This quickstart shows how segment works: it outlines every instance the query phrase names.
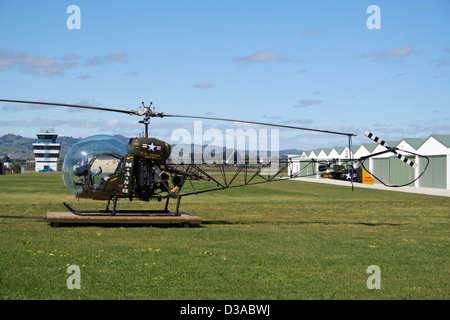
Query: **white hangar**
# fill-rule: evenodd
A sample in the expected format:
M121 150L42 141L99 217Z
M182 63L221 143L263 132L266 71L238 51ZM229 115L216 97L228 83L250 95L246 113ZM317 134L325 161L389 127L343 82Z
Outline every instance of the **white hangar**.
M388 146L397 148L408 152L399 151L397 152L419 165L415 168L407 165L401 161L391 152L387 153L383 153L365 160L364 165L373 175L389 185L401 185L414 180L420 176L428 162L426 158L417 155L426 156L429 160L428 166L422 176L409 186L450 189L450 135L432 135L426 139L418 138L406 138L399 141L386 141ZM288 156L292 163L288 170L288 176L297 175L300 177L307 177L321 179L317 174L319 163L310 160L322 161L326 161L352 158L357 159L363 156L380 152L387 150L386 148L376 143L365 143L358 146L352 146L351 154L348 147L339 147L319 149L305 151L300 155L290 155ZM375 179L376 183L380 182Z

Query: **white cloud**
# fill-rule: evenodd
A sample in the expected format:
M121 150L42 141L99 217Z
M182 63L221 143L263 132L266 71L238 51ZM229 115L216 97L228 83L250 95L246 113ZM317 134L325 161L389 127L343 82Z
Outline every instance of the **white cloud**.
M81 59L81 56L77 54L67 54L63 56L62 55L61 59L67 61L75 61Z
M126 53L122 52L115 52L117 53L113 53L103 56L95 56L91 58L86 59L86 60L83 64L83 66L92 66L110 63L126 62L128 61L128 57Z
M51 107L49 106L43 105L39 105L24 103L11 103L2 107L2 110L7 111L15 111L32 110L45 109Z
M86 120L85 118L79 119L74 118L70 119L63 120L57 119L41 118L37 117L35 118L29 118L18 120L0 120L0 126L5 127L35 127L40 128L44 122L49 126L60 127L66 127L82 129L98 129L98 131L125 130L136 130L137 126L136 122L130 122L120 121L116 119L106 120Z
M394 79L396 79L400 77L404 76L408 74L408 72L403 72L399 73L395 75L394 74Z
M319 105L322 104L323 101L321 100L303 99L302 99L293 107L300 108L307 107L315 105Z
M77 75L77 79L83 79L81 80L90 79L93 77L91 75L87 74L82 74L78 76Z
M385 50L379 53L379 55L387 56L388 57L392 57L407 56L413 53L413 48L410 46L405 46L405 47L393 49Z
M29 54L25 52L6 49L0 46L0 72L15 68L17 68L20 72L41 77L50 77L63 74L68 70L77 67L81 56L77 54L66 54L59 58L58 57L52 58L41 55ZM128 58L127 54L123 52L117 52L102 56L96 56L92 58L86 59L83 65L86 66L96 65L108 63L114 63L127 62ZM86 75L83 75L78 78L86 79Z
M264 114L262 117L263 119L278 120L284 119L282 117L278 116L268 116Z
M446 58L440 58L436 59L433 59L430 61L430 65L433 66L437 67L441 67L450 65L450 60Z
M312 121L314 120L304 118L302 119L291 118L289 119L284 119L283 117L274 115L275 116L268 116L264 114L261 118L266 119L273 123L282 125L299 126L309 125L314 122Z
M313 123L314 122L312 119L308 119L304 118L305 119L294 119L282 120L281 124L285 125L300 126L309 125Z
M122 75L129 76L138 76L140 73L137 71L132 71L130 72L125 73Z
M106 124L106 126L111 127L115 127L119 124L119 120L115 119L113 119L109 120Z
M117 52L115 53L109 54L105 56L106 61L111 62L127 62L128 60L127 54L123 52Z
M23 73L31 74L42 77L48 77L62 74L65 69L73 67L73 63L68 63L60 62L55 59L39 55L31 55L24 52L7 50L0 46L0 71L4 71L18 66L19 71Z
M438 79L447 78L447 74L445 73L441 74L433 74L432 77L434 79Z
M204 83L201 83L193 85L193 88L204 89L206 89L215 88L213 84L206 82L202 82Z
M402 58L405 57L410 56L416 52L413 47L409 46L405 46L405 47L390 49L386 49L379 51L374 54L367 53L363 53L361 56L365 58L366 57L372 57L371 62L388 61L392 60L397 61Z
M252 54L245 56L238 57L234 59L235 62L246 63L257 63L274 61L283 62L291 62L297 60L293 58L288 58L280 54L271 52L261 51L259 51Z

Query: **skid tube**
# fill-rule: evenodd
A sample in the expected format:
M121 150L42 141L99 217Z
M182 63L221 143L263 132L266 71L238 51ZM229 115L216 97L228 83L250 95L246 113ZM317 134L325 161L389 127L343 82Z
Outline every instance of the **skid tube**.
M166 201L165 209L161 210L116 210L117 201L117 197L113 197L113 209L110 211L109 206L110 201L109 200L105 210L77 210L71 207L64 201L63 204L70 212L76 215L83 216L145 216L180 216L179 208L181 197L178 198L177 204L175 213L168 210L169 197Z

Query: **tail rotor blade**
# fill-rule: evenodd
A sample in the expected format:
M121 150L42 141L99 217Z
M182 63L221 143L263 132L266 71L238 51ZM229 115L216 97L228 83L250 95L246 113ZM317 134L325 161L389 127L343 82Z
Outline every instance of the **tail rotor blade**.
M376 142L382 146L388 149L391 149L385 141L379 138L373 134L367 131L365 131L364 134L365 135L369 138Z
M365 131L364 134L365 135L369 138L387 149L395 154L395 156L406 164L414 168L416 168L419 166L418 165L409 159L402 155L397 152L396 151L395 149L390 147L386 142L373 134L367 131Z
M399 159L408 165L414 168L417 168L418 167L417 163L415 163L409 159L400 154L396 152L394 152Z

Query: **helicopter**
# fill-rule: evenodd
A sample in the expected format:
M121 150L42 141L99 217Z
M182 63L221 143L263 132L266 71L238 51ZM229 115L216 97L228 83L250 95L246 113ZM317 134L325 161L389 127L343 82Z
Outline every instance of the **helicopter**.
M317 132L347 136L351 148L351 139L356 134L269 123L200 116L166 114L151 108L152 102L147 107L142 101L142 106L137 110L125 110L91 106L33 101L0 99L0 102L56 106L113 112L143 117L139 122L144 125L144 136L131 138L127 143L117 137L106 135L97 135L85 138L73 145L66 155L63 163L62 174L65 185L70 192L80 199L106 200L107 204L105 210L76 210L64 202L64 206L74 214L84 216L115 215L180 215L180 204L182 197L207 192L274 181L277 176L293 162L284 161L275 174L261 175L262 171L272 163L261 163L257 169L245 162L237 166L231 180L226 173L227 160L217 164L221 178L207 172L196 163L176 164L170 161L171 147L167 142L149 136L148 129L151 118L187 118L234 122ZM329 162L319 165L319 172L324 178L347 176L351 182L357 181L354 177L360 176L362 172L368 173L363 164L364 160L385 152L392 152L401 160L408 164L396 148L390 148L385 142L369 133L365 134L385 147L386 151L356 159L345 159L345 165ZM117 201L122 198L132 200L136 199L147 202L151 200L165 201L164 209L148 210L117 210ZM216 186L202 190L196 190L192 182L196 180L212 181ZM169 211L169 203L172 198L177 202L175 211ZM194 192L182 192L184 186L189 181ZM240 174L244 176L243 182L238 184L236 179ZM361 163L360 167L355 168L355 163ZM257 181L257 177L262 179Z
M427 156L418 154L414 152L400 149L397 147L390 147L387 142L379 138L369 131L365 131L364 135L379 144L384 150L354 159L334 159L322 160L312 159L308 161L304 161L305 164L300 172L311 166L316 169L310 174L303 175L302 177L318 175L323 178L339 180L352 181L352 187L354 182L372 185L377 181L387 187L402 187L410 185L419 179L425 172L431 160ZM426 161L421 172L412 180L402 184L390 184L386 183L367 168L365 167L364 163L367 159L385 154L391 153L406 165L416 170L419 170L419 165L410 159L412 156L422 158ZM301 177L297 172L294 177ZM349 150L351 150L351 141L349 144Z

